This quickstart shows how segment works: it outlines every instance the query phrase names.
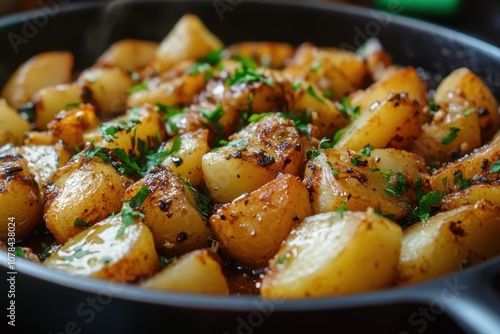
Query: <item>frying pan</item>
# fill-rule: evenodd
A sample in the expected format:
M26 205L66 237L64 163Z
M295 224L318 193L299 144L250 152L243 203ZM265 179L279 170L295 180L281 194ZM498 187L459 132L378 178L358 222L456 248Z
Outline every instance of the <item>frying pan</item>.
M16 328L9 326L3 332L42 333L142 333L150 332L181 333L289 333L311 332L456 333L467 332L492 333L500 331L500 257L451 275L417 285L343 297L288 301L262 301L258 297L244 296L217 297L150 291L133 286L124 286L101 281L69 276L21 259L16 260ZM338 46L349 49L357 48L367 37L376 36L393 56L396 63L421 67L430 72L431 87L455 68L467 66L480 76L500 100L500 50L473 38L433 25L355 7L312 2L307 3L262 1L184 1L170 2L148 1L117 1L110 5L100 3L73 5L67 0L46 1L43 10L2 18L0 24L0 83L4 83L16 67L35 53L51 50L70 50L76 55L76 68L82 69L90 65L111 43L124 38L161 40L183 13L189 12L200 16L207 26L227 44L247 40L286 41L295 44L310 40L320 46ZM0 292L5 296L8 290L7 257L5 252L0 252ZM2 314L2 326L7 326L6 317ZM13 44L14 34L22 38ZM5 311L8 305L4 302L1 309ZM393 10L398 8L395 0ZM227 9L222 14L221 6Z

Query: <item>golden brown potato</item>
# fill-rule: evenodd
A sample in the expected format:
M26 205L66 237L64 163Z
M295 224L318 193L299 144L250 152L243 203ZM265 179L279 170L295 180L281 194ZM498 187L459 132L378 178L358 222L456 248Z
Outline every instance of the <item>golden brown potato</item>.
M208 203L203 202L199 195L178 176L167 167L160 167L152 170L143 178L126 190L125 200L132 198L144 185L151 192L138 210L145 215L143 221L151 230L156 248L160 254L170 256L178 256L197 249L203 248L209 245L208 239L212 234L205 219L211 209ZM205 217L200 213L202 209Z
M184 60L192 60L201 59L211 52L222 48L223 44L218 38L211 33L198 17L190 14L186 14L180 19L169 33L163 40L157 49L154 60L152 62L152 67L158 72L162 72L167 70L177 63Z
M273 179L280 173L286 174L299 175L304 153L300 136L293 121L287 120L276 114L265 117L254 123L250 124L239 132L232 135L228 144L204 155L202 162L203 175L207 186L213 199L219 202L227 203L244 193L252 192Z
M19 108L22 105L31 101L33 95L41 89L47 87L56 85L69 83L71 80L74 59L72 54L68 52L45 52L33 57L21 65L11 76L2 91L1 96L6 99L9 104L15 108Z
M210 224L217 239L220 243L223 251L243 265L250 268L263 268L278 250L282 241L286 239L293 227L306 217L312 215L312 212L307 189L297 177L290 175L282 175L249 194L245 194L237 198L233 202L222 205L210 218Z
M88 225L92 225L104 219L113 213L118 213L122 206L125 191L130 181L121 175L112 167L106 164L99 158L89 159L82 153L78 158L73 160L54 175L54 183L48 186L44 203L44 217L46 224L58 243L64 243L70 238L85 230L85 224L78 224L75 220L80 219Z
M21 145L23 142L25 136L25 132L29 131L31 128L29 122L24 119L12 108L8 105L4 99L0 99L0 147L6 144Z
M159 268L159 259L154 247L153 239L148 227L139 221L124 228L123 220L121 215L116 215L108 218L71 238L60 248L53 253L43 264L49 268L62 271L72 275L88 277L118 282L131 282L153 275Z
M192 293L222 295L227 295L229 292L227 281L222 271L220 261L212 251L207 249L202 249L191 252L179 258L152 277L140 285L145 288L174 292Z
M478 114L473 112L473 109L467 108L467 102L461 101L458 103L451 103L443 104L438 112L434 115L431 123L424 124L421 134L413 143L409 149L414 152L422 156L429 162L448 162L472 152L473 150L481 145L481 132L479 118Z
M176 174L178 174L189 181L195 187L199 185L203 182L202 162L203 155L209 152L210 148L208 145L208 130L204 129L194 132L190 132L180 136L180 146L179 151L167 157L162 163L163 166L167 166ZM164 150L171 149L173 143L176 139L171 139L165 146Z
M261 297L277 299L288 298L323 297L363 292L388 287L393 284L397 270L401 242L402 230L399 225L381 216L377 215L372 210L367 212L346 212L339 214L334 212L308 217L290 235L274 258L270 262L261 285Z
M274 68L283 68L288 60L293 56L295 50L293 46L287 43L269 42L241 42L227 47L233 57L236 56L249 57L255 59L260 66Z
M79 84L72 83L74 84L57 85L44 88L36 93L33 98L35 114L35 124L38 130L47 130L47 124L54 119L57 114L61 111L69 104L73 104L84 103L85 91Z
M468 107L473 108L479 117L481 132L481 138L483 143L488 142L497 131L499 127L499 106L497 101L491 91L482 80L467 68L461 68L454 71L442 81L436 90L434 98L437 104L441 104L452 101L458 98L464 98L468 103Z
M500 245L498 241L500 237L500 208L492 205L489 201L483 200L473 205L465 206L449 211L440 213L432 217L428 221L415 224L405 230L403 235L399 271L399 284L411 284L430 279L456 271L473 264L481 262L500 254Z
M441 211L447 211L452 210L465 205L469 205L474 204L484 199L490 201L492 204L500 207L500 185L497 181L495 184L482 184L474 185L466 189L454 192L443 197L441 201Z
M77 83L83 87L87 94L91 94L92 103L96 109L99 116L103 118L108 118L121 113L126 109L126 102L129 89L136 84L125 71L118 67L104 68L95 67L87 69L80 74Z
M343 204L348 210L363 211L370 207L386 215L394 215L396 219L404 218L417 204L414 191L415 177L425 170L425 163L415 155L403 151L393 150L382 158L375 156L372 151L371 156L358 155L352 151L341 151L329 149L322 151L319 155L308 162L305 171L305 181L311 194L313 210L315 214L338 210ZM395 158L391 158L393 154ZM383 164L379 163L383 160Z
M130 72L141 72L152 60L159 45L158 43L144 40L129 39L125 39L112 44L97 60L97 66L114 67L119 67L125 71Z
M5 153L17 153L26 159L30 171L34 174L34 178L41 191L42 195L46 193L46 188L55 173L69 161L71 157L71 153L67 150L63 144L59 143L51 145L26 145L18 147L15 147Z
M496 170L495 166L498 166L500 159L500 140L499 140L483 146L467 156L451 163L447 164L443 167L435 171L431 177L430 182L432 189L439 192L443 190L448 193L467 188L472 184L487 183L493 182L499 180L500 175Z
M427 105L426 94L426 89L419 77L416 71L413 67L407 67L373 84L360 94L356 94L351 100L352 105L360 107L361 112L369 109L374 103L383 101L391 93L394 95L401 93L406 93L410 100L415 100L422 106Z
M94 145L111 149L116 148L122 149L128 154L132 153L139 154L138 147L139 141L148 142L163 142L165 138L165 130L164 123L160 115L155 109L148 105L141 107L133 108L125 115L109 121L103 122L97 127L84 133L84 142L94 142Z
M406 94L399 94L394 96L390 96L384 100L375 108L363 111L353 122L344 129L335 147L339 149L361 150L364 147L370 145L376 148L384 148L392 144L398 147L404 147L418 137L421 131L422 119L418 103L412 102Z
M27 161L18 154L0 154L0 205L1 209L0 214L0 240L7 240L8 237L14 238L16 242L20 241L31 233L41 220L42 208L42 201L40 191L32 173L29 170ZM13 232L9 227L15 227Z
M82 104L77 106L66 109L57 114L55 119L48 124L47 127L54 137L66 144L70 148L83 148L85 144L84 138L83 137L85 132L90 129L97 127L99 125L100 121L95 114L94 107L89 104Z

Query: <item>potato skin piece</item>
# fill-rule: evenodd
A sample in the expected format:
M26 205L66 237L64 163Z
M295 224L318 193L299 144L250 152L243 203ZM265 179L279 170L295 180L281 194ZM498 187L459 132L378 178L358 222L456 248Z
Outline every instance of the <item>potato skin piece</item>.
M153 239L150 231L142 222L138 222L125 228L122 236L116 237L123 223L121 215L117 215L108 218L83 231L67 241L63 246L56 251L44 262L45 266L74 275L94 278L117 282L134 282L141 278L148 277L157 272L159 265L159 259L154 247Z
M48 186L44 203L44 219L47 227L55 237L58 243L65 243L68 239L85 230L85 227L74 226L75 219L79 218L88 223L93 224L104 219L113 213L118 213L121 209L126 188L130 184L130 180L122 176L111 166L106 164L99 158L94 158L90 160L84 156L80 156L59 170L53 177L54 183Z
M15 222L15 235L16 243L20 241L31 233L41 220L42 208L42 199L38 185L28 167L27 161L18 154L4 154L0 155L0 223L0 240L7 240L8 237L10 217L14 218Z
M220 242L222 250L240 263L250 268L263 268L278 250L282 241L286 239L293 227L306 217L312 215L312 211L307 190L301 181L296 177L288 174L280 176L251 193L242 195L230 203L222 205L210 218L210 224L218 241Z
M180 177L168 168L163 166L151 170L147 175L127 189L125 196L125 200L132 198L142 186L148 187L150 193L138 210L145 215L143 221L151 230L156 248L160 254L168 256L178 256L197 249L208 247L208 239L212 234L205 219L197 209L195 195L183 182Z
M287 238L276 255L270 262L261 285L261 294L263 298L282 299L335 296L369 291L391 286L395 278L401 244L402 229L399 225L370 211L364 212L345 211L340 217L335 211L306 218Z
M464 190L457 191L452 193L448 194L442 198L441 203L441 211L449 211L461 207L461 206L474 204L484 199L490 201L492 204L500 207L500 182L496 182L493 184L480 184L474 185Z
M427 280L459 270L470 265L482 262L500 254L500 207L496 207L485 199L473 205L464 206L453 210L439 213L425 222L416 223L404 231L399 268L398 284L403 285L411 284Z
M176 292L223 295L227 295L229 292L227 281L222 271L220 260L210 249L201 249L189 253L179 258L152 277L141 284L141 287L151 289Z

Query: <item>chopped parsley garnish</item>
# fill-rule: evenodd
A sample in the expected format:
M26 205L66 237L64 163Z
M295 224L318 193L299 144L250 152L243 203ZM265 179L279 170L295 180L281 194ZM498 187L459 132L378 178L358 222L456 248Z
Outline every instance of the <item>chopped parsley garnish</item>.
M128 90L128 94L130 95L133 94L137 92L143 91L148 89L148 83L146 82L144 82L140 84L132 87Z
M493 174L500 173L500 160L497 161L491 165L490 169L490 173L495 173Z
M326 104L324 100L319 96L316 93L313 87L310 85L309 87L308 85L307 92L308 94L318 101L323 104Z
M240 56L236 56L235 59L239 62L240 62L242 66L253 70L257 69L257 65L254 59L249 57Z
M309 148L306 152L306 155L307 159L315 158L319 156L320 152L324 150L325 149L331 149L333 146L329 143L330 139L326 138L322 138L318 145L318 147L317 149L313 148Z
M225 145L232 147L239 147L237 148L245 147L249 145L249 142L246 140L236 140L238 141L227 142Z
M142 122L137 118L139 117L138 113L138 109L134 108L131 114L129 119L125 120L121 120L117 122L113 122L110 124L102 123L99 127L101 132L103 136L106 141L110 142L117 138L116 134L124 130L128 133L132 131L139 124Z
M121 237L124 233L126 228L131 225L135 223L137 219L144 219L145 215L140 212L134 210L141 206L144 201L150 193L150 191L147 187L143 186L138 190L136 195L129 200L124 203L122 210L120 214L122 218L122 224L119 229L117 233L116 238Z
M454 178L453 183L454 185L458 185L460 186L460 190L462 190L466 189L471 186L472 180L471 178L464 179L462 171L459 170L454 173Z
M336 106L341 113L342 113L344 117L349 119L353 122L359 115L360 111L360 107L358 106L352 106L351 102L348 97L343 97L340 103L336 102Z
M442 138L441 143L447 145L451 144L457 137L457 133L462 130L462 128L454 127L450 127L450 133Z
M177 124L180 120L185 115L188 110L188 108L183 108L181 109L176 106L167 106L160 103L157 103L158 111L163 115L163 119L171 132L177 132L178 130Z
M296 126L299 131L305 134L309 134L309 131L308 124L311 124L313 122L312 117L306 110L302 110L300 111L296 110L296 111L285 112L281 112L280 114L283 118L291 120L295 123Z
M375 214L378 216L381 216L394 221L396 217L395 216L394 214L383 214L383 212L379 209L378 208L375 210Z
M428 220L429 217L432 210L432 206L439 204L445 194L444 190L440 193L436 191L430 191L429 193L423 196L419 201L418 207L414 209L411 215L418 218L423 221Z
M345 127L337 131L336 132L333 138L334 145L335 144L337 144L340 140L343 134L347 129L347 127Z
M206 73L206 79L208 80L212 78L213 74L212 70L212 66L217 65L223 58L224 53L224 49L219 49L221 50L216 50L211 52L204 58L198 61L189 69L188 74L195 75L201 73Z
M447 176L443 178L442 181L443 184L446 188L447 184L448 177Z
M25 253L21 247L15 247L14 254L15 256L24 258L25 257Z
M323 93L323 97L326 99L331 99L329 98L333 97L334 93L332 90L328 91Z
M113 259L107 256L106 256L101 259L101 263L103 263L105 265L109 264L112 260Z
M119 148L114 148L110 150L115 153L118 158L120 159L121 163L117 169L119 172L128 176L132 176L136 174L140 176L144 176L144 172L132 156L127 155L123 149Z
M203 194L196 189L189 181L185 181L183 180L184 185L194 193L195 197L196 207L203 217L207 218L210 216L212 209L212 200L210 197Z
M248 118L248 122L251 123L256 122L267 116L275 114L274 112L268 112L266 113L253 114Z
M401 172L396 172L395 175L390 174L386 176L387 183L387 187L388 188L384 189L385 193L389 195L389 196L398 197L403 194L408 190L408 185L404 176Z
M160 256L160 269L161 269L173 263L176 257L168 258L164 256Z
M80 102L71 102L73 103L68 103L64 105L63 109L67 110L68 109L76 108L81 106L83 104Z
M302 82L297 82L293 84L293 90L295 91L302 87Z
M95 148L86 149L85 152L86 157L90 159L97 157L101 158L105 163L109 162L109 158L107 154L104 152L102 147L93 147Z
M74 226L81 227L87 227L87 228L91 226L92 225L87 222L77 217L74 222Z
M241 67L236 69L235 74L227 78L227 82L229 86L231 86L239 83L244 84L249 84L255 82L262 82L269 86L273 85L274 81L270 78L266 77L265 75L260 73L254 68L249 67L243 62Z
M474 111L474 109L473 108L469 108L467 109L463 112L464 117L465 116L468 116L472 114Z
M223 125L219 122L220 120L224 115L225 114L222 108L222 104L218 104L215 110L211 112L205 108L200 107L199 110L203 117L207 119L213 128L218 130L223 129ZM207 124L203 124L207 127L210 126Z
M154 153L150 154L146 156L147 164L146 170L148 171L152 169L157 166L161 165L164 160L169 156L170 156L175 153L179 152L182 142L181 143L181 138L179 136L175 136L173 140L172 146L169 149Z
M277 259L276 263L277 261L277 264L283 264L286 260L286 256L281 256Z
M339 174L338 170L334 169L331 169L332 173L334 177L338 177L339 175Z
M313 73L319 72L317 71L322 68L324 64L325 63L321 60L317 62L316 63L316 64L310 68L310 72Z
M361 152L362 155L369 157L371 156L371 153L374 149L374 147L370 145L368 145L364 147Z
M346 207L346 203L347 201L346 199L337 210L336 215L336 219L338 219L342 218L345 211L348 211Z
M435 114L439 109L439 107L436 103L434 99L431 99L428 101L429 111L431 114Z

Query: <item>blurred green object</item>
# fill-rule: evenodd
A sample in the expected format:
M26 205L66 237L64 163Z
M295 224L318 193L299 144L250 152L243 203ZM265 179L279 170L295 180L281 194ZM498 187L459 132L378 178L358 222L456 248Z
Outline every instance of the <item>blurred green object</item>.
M375 0L375 6L380 9L390 12L398 12L394 14L414 14L435 17L450 17L457 13L460 7L462 0Z

